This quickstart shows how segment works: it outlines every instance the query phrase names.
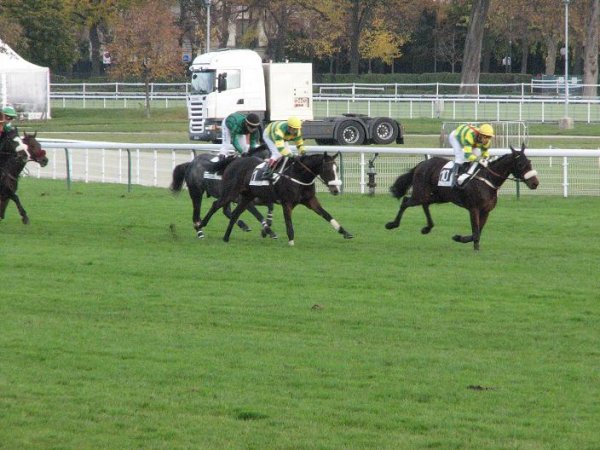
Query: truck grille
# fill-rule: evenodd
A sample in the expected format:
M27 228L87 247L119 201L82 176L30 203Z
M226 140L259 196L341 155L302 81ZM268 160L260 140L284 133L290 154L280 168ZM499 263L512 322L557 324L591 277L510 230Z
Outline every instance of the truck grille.
M190 120L190 133L204 133L204 127L203 106L206 99L206 95L201 97L194 97L194 99L188 98L188 112Z

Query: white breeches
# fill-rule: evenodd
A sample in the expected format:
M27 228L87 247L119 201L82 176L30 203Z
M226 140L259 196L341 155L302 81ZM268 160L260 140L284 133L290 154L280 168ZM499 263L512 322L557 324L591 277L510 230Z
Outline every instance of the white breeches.
M270 159L275 161L281 158L282 155L281 155L276 146L269 136L266 130L263 133L263 139L270 151ZM287 142L283 143L289 151L289 147Z

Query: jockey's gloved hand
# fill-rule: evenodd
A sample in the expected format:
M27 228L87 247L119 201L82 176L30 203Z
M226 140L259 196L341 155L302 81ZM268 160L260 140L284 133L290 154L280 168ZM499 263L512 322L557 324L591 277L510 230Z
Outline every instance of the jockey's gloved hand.
M478 161L481 166L486 167L488 166L488 160L484 158L483 158Z

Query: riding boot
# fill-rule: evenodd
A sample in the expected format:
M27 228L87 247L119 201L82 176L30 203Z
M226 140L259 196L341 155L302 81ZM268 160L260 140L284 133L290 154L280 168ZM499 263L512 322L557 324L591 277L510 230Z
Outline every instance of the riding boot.
M455 188L457 185L457 179L460 166L458 163L455 163L452 168L451 177L451 188Z

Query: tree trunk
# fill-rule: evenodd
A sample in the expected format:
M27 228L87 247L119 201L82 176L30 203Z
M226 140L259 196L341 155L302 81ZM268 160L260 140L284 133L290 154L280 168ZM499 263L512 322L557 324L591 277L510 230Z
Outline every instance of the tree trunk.
M583 93L583 97L593 97L597 96L598 71L598 55L599 47L598 43L600 31L599 20L599 4L600 0L591 0L591 7L589 11L589 21L584 40L584 73L583 82L584 86Z
M352 30L351 28L350 47L350 74L359 75L359 62L360 58L359 45L361 29L360 24L360 5L359 1L353 1L351 12L351 22Z
M523 39L521 42L521 68L520 73L523 74L527 74L528 61L529 51L529 43L527 39Z
M471 13L469 26L466 38L464 50L464 56L461 74L461 81L460 94L476 94L480 75L480 64L482 44L484 32L484 28L490 4L490 0L474 0Z
M557 48L557 44L552 36L547 36L546 38L547 54L545 60L545 74L550 76L555 75L556 68Z
M102 57L100 51L100 41L97 24L93 24L90 28L89 36L90 40L91 52L91 57L92 75L96 76L100 75L100 70Z

